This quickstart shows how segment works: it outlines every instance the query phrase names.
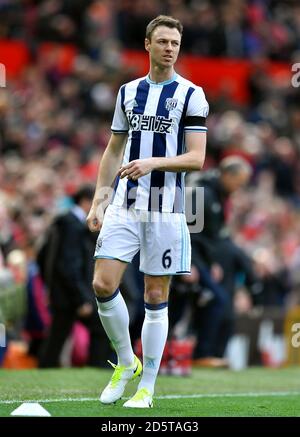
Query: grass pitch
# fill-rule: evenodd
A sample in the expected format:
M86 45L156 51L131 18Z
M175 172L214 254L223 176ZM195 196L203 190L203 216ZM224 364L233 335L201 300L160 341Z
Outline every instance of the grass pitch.
M137 382L129 383L124 394L124 398L113 405L104 406L98 400L99 394L110 378L112 371L88 368L76 369L38 370L0 370L0 417L9 416L23 401L38 401L52 416L75 417L186 417L221 417L288 416L295 416L300 417L300 367L280 369L251 368L238 372L227 370L193 370L191 377L159 376L156 387L156 395L154 399L154 408L137 410L127 409L122 407L124 400L134 394Z

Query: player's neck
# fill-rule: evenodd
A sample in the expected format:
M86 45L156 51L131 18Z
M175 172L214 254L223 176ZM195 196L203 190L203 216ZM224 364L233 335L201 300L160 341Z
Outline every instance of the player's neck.
M171 80L175 73L174 68L167 68L163 69L156 66L151 66L150 69L149 76L150 80L156 83L159 83Z

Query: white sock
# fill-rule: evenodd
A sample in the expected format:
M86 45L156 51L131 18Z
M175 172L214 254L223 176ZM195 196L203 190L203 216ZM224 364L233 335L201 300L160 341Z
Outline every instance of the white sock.
M134 354L132 349L129 331L129 316L126 304L119 290L112 295L112 299L104 301L100 298L96 298L99 316L106 333L112 344L118 356L118 364L125 366L131 366L134 362Z
M143 372L141 380L137 389L143 388L147 388L153 395L154 391L154 387L166 341L168 332L168 308L167 306L163 308L155 310L146 308L145 313L145 318L142 330L143 367Z

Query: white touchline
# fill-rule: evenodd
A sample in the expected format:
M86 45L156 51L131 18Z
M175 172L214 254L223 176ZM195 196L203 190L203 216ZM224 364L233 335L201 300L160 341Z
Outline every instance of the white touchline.
M182 399L205 398L211 398L234 397L259 397L268 396L272 397L281 396L300 395L300 391L287 391L285 392L254 392L232 393L224 393L202 394L176 395L169 395L155 396L154 398L159 400L170 399ZM93 397L71 398L41 399L34 399L30 400L26 399L10 400L0 400L0 404L9 404L29 402L47 403L70 402L99 401L99 398ZM130 399L125 397L121 399Z

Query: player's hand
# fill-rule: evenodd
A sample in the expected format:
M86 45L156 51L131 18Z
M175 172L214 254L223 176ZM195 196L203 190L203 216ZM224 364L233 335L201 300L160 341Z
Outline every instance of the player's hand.
M91 232L99 232L101 228L102 224L102 223L98 218L96 212L96 208L92 207L86 219L87 224Z
M125 177L132 180L136 180L141 177L151 172L154 168L154 162L152 158L147 158L149 159L142 159L134 160L122 167L120 169L118 173L121 179Z

